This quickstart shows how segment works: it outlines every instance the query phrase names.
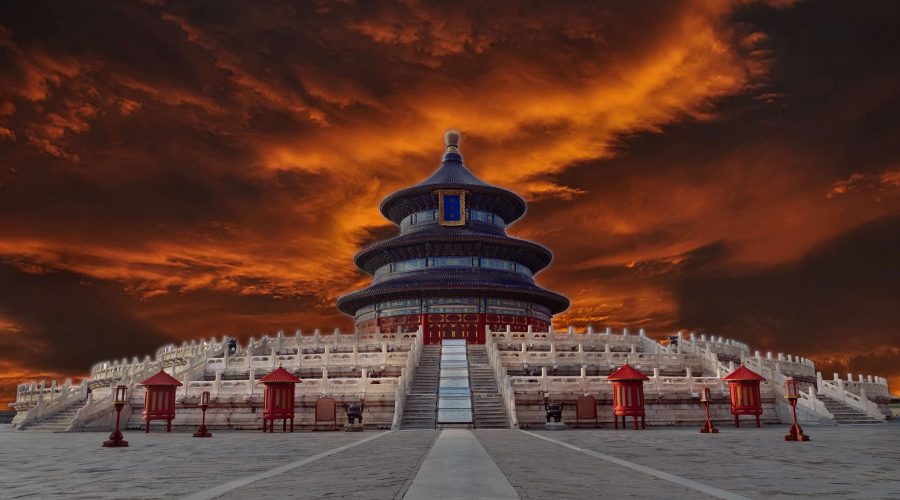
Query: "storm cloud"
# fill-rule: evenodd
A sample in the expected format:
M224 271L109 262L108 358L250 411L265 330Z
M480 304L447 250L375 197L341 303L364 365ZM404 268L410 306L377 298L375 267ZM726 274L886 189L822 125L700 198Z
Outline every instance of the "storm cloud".
M0 398L7 399L16 378L83 374L94 361L150 353L165 342L227 334L245 337L279 329L352 327L333 307L336 296L367 283L351 259L361 245L394 232L377 210L384 195L425 178L438 165L443 130L459 128L467 165L484 180L516 190L529 200L529 212L510 232L545 244L555 252L554 264L537 279L572 298L572 306L555 324L644 327L660 338L676 329L730 335L765 349L811 356L828 368L891 376L895 392L900 386L897 314L897 217L900 212L900 6L895 2L844 3L820 2L559 2L322 2L5 2L0 7Z

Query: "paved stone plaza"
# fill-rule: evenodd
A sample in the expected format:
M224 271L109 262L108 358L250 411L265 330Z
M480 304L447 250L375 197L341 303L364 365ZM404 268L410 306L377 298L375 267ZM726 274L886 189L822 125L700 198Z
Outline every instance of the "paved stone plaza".
M643 431L586 430L525 432L514 430L464 430L345 433L341 432L298 433L218 432L210 439L194 439L188 434L127 432L130 448L106 449L99 447L107 435L98 433L51 434L10 431L8 426L0 426L0 498L339 498L406 499L475 498L775 498L797 496L824 498L900 498L900 421L885 425L808 428L811 443L785 443L786 425L744 429L723 428L719 435L702 435L692 428L653 428Z

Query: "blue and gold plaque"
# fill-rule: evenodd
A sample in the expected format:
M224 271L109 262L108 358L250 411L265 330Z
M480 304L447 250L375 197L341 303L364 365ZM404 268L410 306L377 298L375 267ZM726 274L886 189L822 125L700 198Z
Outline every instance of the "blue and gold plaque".
M465 200L466 191L462 190L439 190L436 192L439 202L439 224L446 226L460 226L464 225L466 221Z

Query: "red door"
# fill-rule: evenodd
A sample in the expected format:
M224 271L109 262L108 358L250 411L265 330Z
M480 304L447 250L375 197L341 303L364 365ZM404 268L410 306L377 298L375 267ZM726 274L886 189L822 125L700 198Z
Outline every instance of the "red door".
M436 344L440 343L442 339L464 339L470 343L478 343L478 323L462 322L435 322L430 319L426 325L426 343L431 344Z

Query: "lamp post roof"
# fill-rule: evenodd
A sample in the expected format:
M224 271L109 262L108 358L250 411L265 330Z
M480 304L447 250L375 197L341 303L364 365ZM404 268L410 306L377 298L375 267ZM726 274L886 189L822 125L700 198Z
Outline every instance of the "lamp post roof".
M183 384L177 379L167 373L163 370L160 371L143 381L140 385L149 386L182 386Z
M741 366L723 378L723 380L731 382L736 381L758 381L763 382L767 380L760 375L743 365Z
M282 367L279 367L258 380L264 384L277 383L297 383L301 381L301 379L293 375Z
M607 377L608 380L617 381L638 381L649 380L649 377L648 377L627 363L616 370Z

